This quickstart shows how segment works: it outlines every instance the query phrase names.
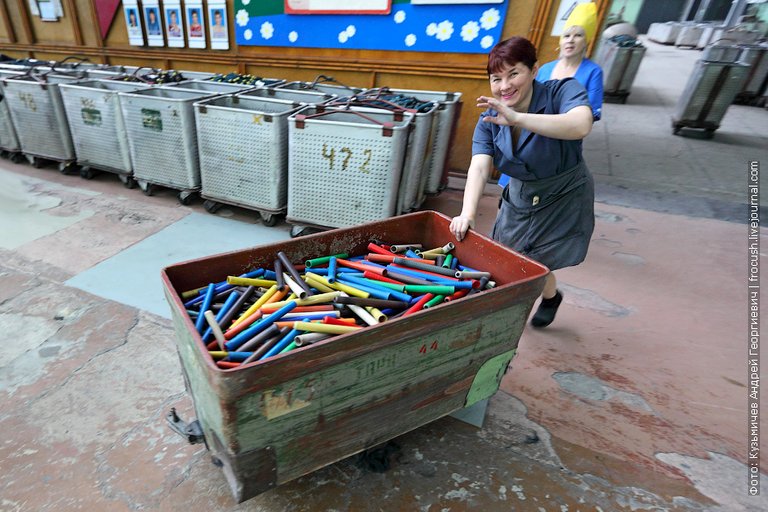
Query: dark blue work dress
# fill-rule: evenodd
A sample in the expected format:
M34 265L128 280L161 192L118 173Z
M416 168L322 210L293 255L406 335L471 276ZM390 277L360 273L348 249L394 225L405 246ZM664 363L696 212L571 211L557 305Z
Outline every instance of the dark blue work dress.
M594 227L594 186L592 177L583 160L580 140L572 141L553 139L522 130L517 147L514 147L511 127L482 122L482 116L498 114L491 109L481 115L473 136L473 154L492 155L495 167L511 177L503 191L501 205L491 234L492 238L542 263L552 270L579 264L585 259ZM560 81L533 82L533 93L528 113L559 114L581 105L591 106L585 89L571 77Z

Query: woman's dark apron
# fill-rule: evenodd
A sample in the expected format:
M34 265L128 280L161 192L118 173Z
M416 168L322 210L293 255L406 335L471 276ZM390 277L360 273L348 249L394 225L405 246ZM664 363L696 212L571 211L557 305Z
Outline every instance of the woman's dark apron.
M574 167L553 177L532 181L522 181L512 177L503 191L501 206L491 233L492 238L545 265L552 270L579 264L585 259L594 227L594 184L592 176L582 160Z

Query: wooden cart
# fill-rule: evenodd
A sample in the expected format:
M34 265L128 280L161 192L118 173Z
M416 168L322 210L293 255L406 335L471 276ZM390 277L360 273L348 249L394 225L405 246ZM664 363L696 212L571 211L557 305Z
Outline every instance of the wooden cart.
M422 243L430 247L441 246L453 239L449 231L450 219L436 212L421 212L349 228L330 231L275 244L193 260L165 268L161 274L171 308L184 377L195 406L197 421L187 426L172 413L169 419L193 441L204 440L216 463L221 464L236 500L241 502L281 484L386 441L494 395L511 360L532 307L543 286L547 268L473 231L453 251L465 266L491 271L497 287L447 303L232 370L220 370L202 347L202 341L184 309L179 293L261 266L270 266L281 250L294 262L341 252L361 254L371 239L400 243Z

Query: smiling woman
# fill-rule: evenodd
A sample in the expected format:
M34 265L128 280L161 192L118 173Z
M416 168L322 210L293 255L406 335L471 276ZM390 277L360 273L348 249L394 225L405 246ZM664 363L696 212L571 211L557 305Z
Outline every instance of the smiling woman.
M592 110L584 87L572 78L541 83L534 79L538 70L535 46L522 37L514 37L495 45L489 56L487 69L490 81L491 97L479 96L477 106L484 109L476 126L472 143L472 157L467 176L462 209L459 216L453 218L450 229L459 242L474 224L480 199L486 182L495 166L510 179L503 191L500 208L491 234L492 238L546 265L552 270L579 264L584 260L594 227L594 187L592 177L584 162L581 149L581 141L592 129ZM562 299L554 274L550 273L547 277L540 305L532 320L534 327L545 327L553 321Z

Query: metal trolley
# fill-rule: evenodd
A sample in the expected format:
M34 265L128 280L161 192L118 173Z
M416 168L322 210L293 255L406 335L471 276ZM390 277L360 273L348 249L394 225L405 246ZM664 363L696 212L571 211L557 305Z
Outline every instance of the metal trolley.
M629 94L641 63L646 51L645 47L637 40L628 36L620 35L603 42L596 61L603 69L604 94L606 102L625 103Z
M81 178L92 179L95 175L95 169L117 174L127 188L135 187L127 133L120 104L119 92L130 92L151 87L145 84L105 80L93 80L70 84L62 84L60 88L80 170Z
M446 92L415 90L395 89L385 87L378 89L368 89L362 96L367 97L376 96L383 92L413 96L423 101L430 101L438 104L437 109L434 115L435 121L433 128L434 134L430 152L428 170L419 188L419 192L416 203L420 205L424 199L424 194L436 194L442 191L447 184L446 177L447 159L453 134L454 125L460 114L462 92Z
M704 129L704 137L711 138L725 114L727 109L743 86L748 75L749 65L731 62L714 62L699 60L696 65L678 101L672 120L673 134L678 135L683 128Z
M17 76L24 74L23 70L11 68L2 68L0 71L0 96L3 100L0 103L0 150L4 152L14 163L18 163L23 157L21 153L21 147L11 116L7 101L5 101L6 93L4 88L2 79Z
M761 103L768 81L768 45L746 45L740 45L741 51L737 62L746 64L750 66L748 77L742 89L737 96L736 101L740 103L755 105Z
M424 198L424 194L419 194L428 175L430 162L430 154L434 140L434 132L435 117L439 103L433 102L427 103L428 107L420 110L403 108L398 105L382 99L364 98L350 98L346 100L342 99L329 103L329 106L337 106L352 105L370 108L378 108L394 112L407 112L413 115L413 124L410 133L398 193L398 198L396 210L398 214L411 211L419 207Z
M156 185L178 190L178 199L183 204L189 204L193 196L200 188L200 171L193 103L214 95L212 93L192 91L173 87L158 87L119 94L128 137L131 158L134 170L134 176L145 195L152 195Z
M244 96L222 96L201 101L194 104L196 117L202 186L201 192L206 210L214 214L223 203L258 211L265 225L272 226L277 222L277 215L285 212L287 196L288 156L288 116L301 108L298 104L285 100Z
M393 216L396 212L398 187L403 166L412 114L387 112L377 109L351 108L339 109L308 107L289 117L289 148L288 207L287 220L292 223L327 228L345 227Z
M38 167L42 166L41 159L57 161L61 172L68 172L76 157L59 85L76 82L82 79L82 75L76 74L68 75L53 71L40 74L31 69L27 74L3 79L5 95L22 151L33 166Z

